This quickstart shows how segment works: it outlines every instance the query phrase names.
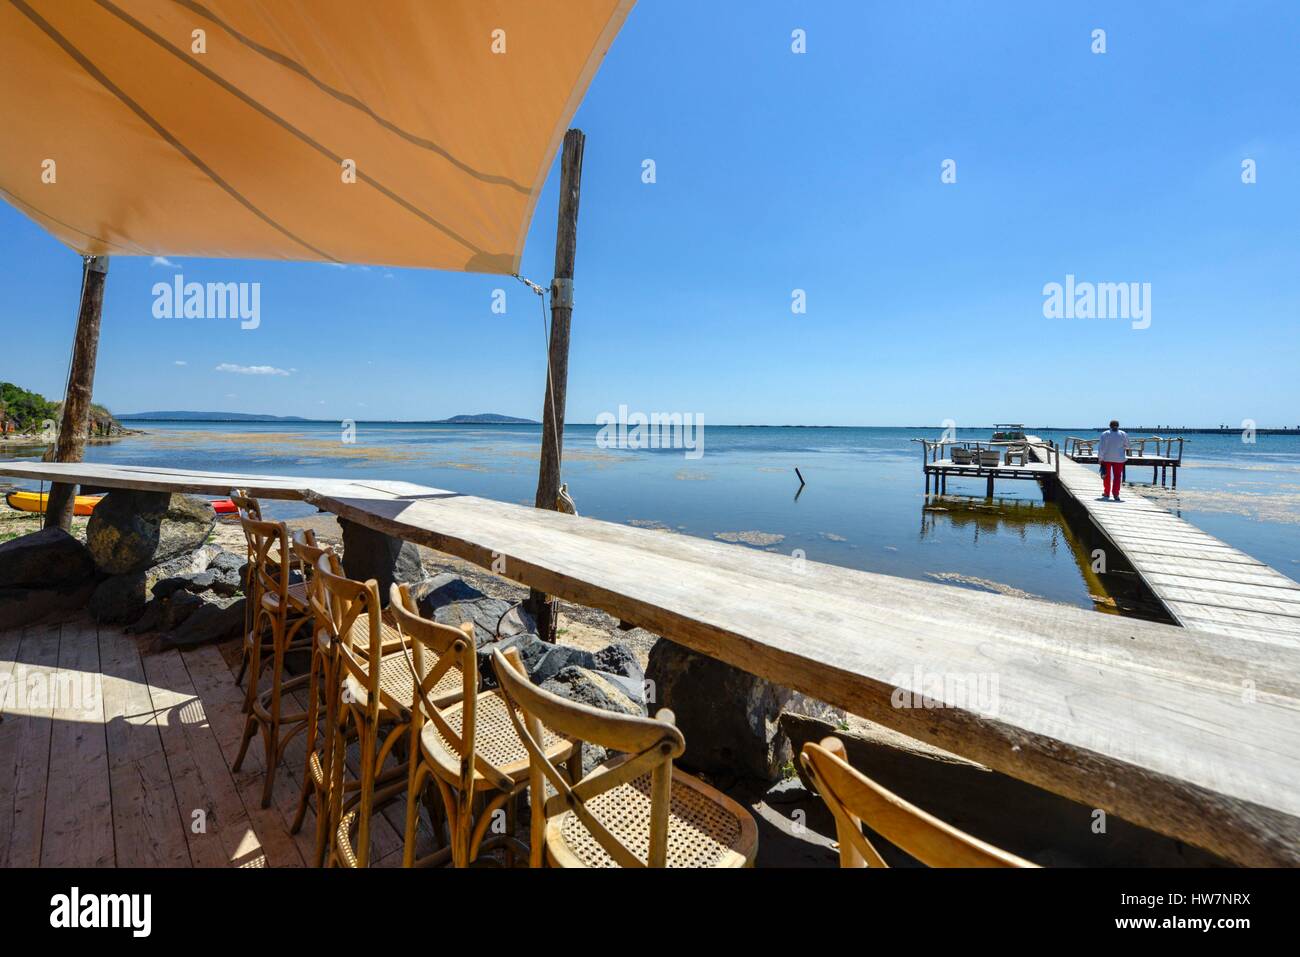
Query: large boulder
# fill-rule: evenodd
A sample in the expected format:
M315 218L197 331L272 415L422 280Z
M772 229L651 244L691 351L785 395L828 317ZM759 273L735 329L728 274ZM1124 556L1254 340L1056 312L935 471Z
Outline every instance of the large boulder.
M672 710L687 743L681 764L703 772L775 780L790 757L789 742L777 723L781 712L794 697L793 692L707 656L696 653L669 640L661 638L651 651L645 676L652 695L651 712L663 707Z
M215 515L207 501L187 495L116 489L107 494L95 508L87 525L87 545L97 568L111 575L140 571L192 553L203 545L215 526Z
M417 546L342 518L338 519L342 534L344 571L349 578L359 581L374 579L378 582L381 603L387 607L390 588L394 582L405 583L419 582L425 576Z
M452 602L477 600L486 596L480 591L453 574L444 572L412 584L409 589L422 615L430 618L436 609Z
M211 643L218 643L239 637L244 629L245 598L234 599L210 595L176 627L161 638L160 646L164 648L188 648Z
M53 620L72 617L80 614L95 588L94 578L88 578L82 581L50 588L35 588L28 586L20 586L12 588L0 588L0 631L17 628L43 620Z
M142 616L124 630L131 633L167 632L178 628L191 614L205 603L204 599L195 593L181 589L160 596L155 588L154 597L147 605Z
M512 606L509 601L484 597L479 599L468 601L453 601L434 609L430 617L436 622L453 627L458 627L467 622L473 625L476 645L481 645L497 640L497 626Z
M540 684L542 688L567 699L604 710L631 715L644 716L646 712L644 704L630 697L620 685L610 680L611 676L592 669L575 666L566 666Z
M533 683L541 684L568 666L595 669L595 660L591 652L573 647L545 642L534 633L524 633L480 644L477 649L481 685L486 688L497 687L496 675L492 664L492 654L496 649L505 652L511 648L517 648L525 669Z
M0 588L21 587L53 588L80 583L90 577L94 570L92 558L85 546L63 529L56 527L21 536L0 544Z
M144 613L148 600L146 575L144 570L109 576L99 583L89 600L88 611L96 621L111 624L129 624L135 622Z

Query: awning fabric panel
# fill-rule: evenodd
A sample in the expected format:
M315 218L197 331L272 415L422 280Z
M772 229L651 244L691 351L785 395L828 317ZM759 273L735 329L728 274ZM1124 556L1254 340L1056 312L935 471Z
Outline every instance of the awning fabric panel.
M533 207L565 128L634 0L385 0L373 3L335 0L0 0L0 195L82 254L160 255L333 261L504 273L516 272ZM344 183L344 160L355 162L355 183ZM195 30L203 30L206 52L194 52Z

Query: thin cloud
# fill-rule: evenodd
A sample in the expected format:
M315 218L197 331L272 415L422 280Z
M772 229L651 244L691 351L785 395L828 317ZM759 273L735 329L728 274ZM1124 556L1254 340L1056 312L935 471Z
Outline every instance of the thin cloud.
M187 366L188 362L185 360L175 360L173 365L180 366Z
M153 256L151 262L151 266L159 266L176 269L180 267L165 257L161 256Z
M288 376L292 373L287 370L268 365L247 366L230 363L223 363L215 366L215 371L232 373L244 375L263 375Z

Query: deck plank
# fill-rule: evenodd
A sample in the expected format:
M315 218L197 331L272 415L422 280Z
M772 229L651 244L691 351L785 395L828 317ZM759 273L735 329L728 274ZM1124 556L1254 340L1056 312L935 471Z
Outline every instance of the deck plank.
M143 657L143 664L148 683L148 691L158 715L158 727L176 795L177 818L181 823L181 834L194 867L265 866L261 845L231 776L220 747L209 724L208 716L179 652L168 650Z
M244 725L242 709L243 692L235 684L231 673L218 649L209 645L182 652L182 658L222 752L227 768L231 768L237 755ZM267 867L302 866L307 863L275 803L268 808L261 807L263 757L261 747L254 741L239 772L230 772L249 819L260 842Z
M6 703L4 721L0 723L0 867L35 867L40 865L52 727L52 704L45 690L51 687L57 670L60 635L60 625L39 624L24 628L11 673L13 700Z
M104 692L104 708L118 865L126 867L188 867L192 863L176 798L171 767L166 756L157 719L157 708L150 694L136 640L111 627L100 626L99 643Z
M109 784L108 758L98 640L94 625L83 621L65 623L61 627L57 676L53 691L52 728L40 862L43 867L107 867L115 864L113 809Z

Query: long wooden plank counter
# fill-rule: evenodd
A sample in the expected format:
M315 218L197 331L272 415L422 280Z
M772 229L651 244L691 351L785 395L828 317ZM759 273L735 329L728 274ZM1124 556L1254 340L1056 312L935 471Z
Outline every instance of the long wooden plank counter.
M580 518L415 486L417 499L399 498L392 484L25 463L0 466L0 472L105 485L219 493L239 484L282 498L300 497L348 520L470 560L567 600L600 608L721 660L1039 786L1247 864L1300 864L1300 649L1105 615L1083 609L850 570L732 545ZM967 680L985 693L978 702L934 686ZM937 707L900 707L899 690L932 694Z

